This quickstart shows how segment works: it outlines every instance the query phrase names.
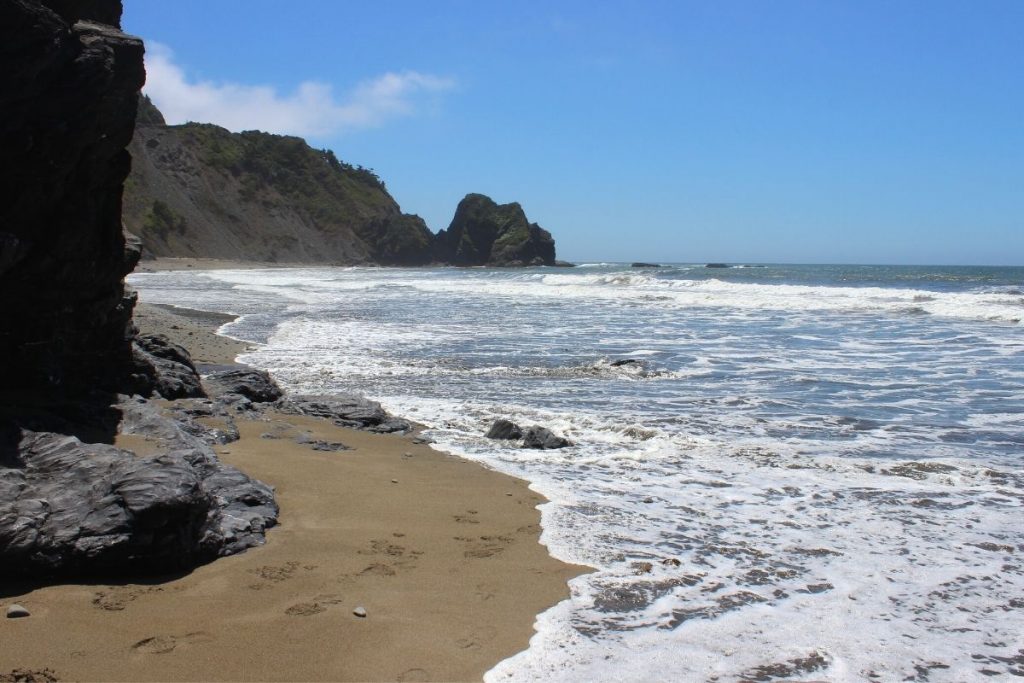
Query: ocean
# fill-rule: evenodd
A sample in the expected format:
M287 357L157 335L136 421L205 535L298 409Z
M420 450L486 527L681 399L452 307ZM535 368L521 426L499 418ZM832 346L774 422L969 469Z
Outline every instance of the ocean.
M833 681L973 681L1024 673L1024 268L769 265L711 269L697 263L645 269L595 262L571 269L309 268L135 274L129 280L145 301L241 315L221 332L261 346L239 360L268 370L291 392L364 394L397 414L423 423L439 447L527 480L551 501L542 507L543 541L555 557L595 568L571 583L572 597L540 615L530 648L491 669L487 680L620 681L828 680ZM575 443L564 450L529 450L482 436L498 417L547 427Z

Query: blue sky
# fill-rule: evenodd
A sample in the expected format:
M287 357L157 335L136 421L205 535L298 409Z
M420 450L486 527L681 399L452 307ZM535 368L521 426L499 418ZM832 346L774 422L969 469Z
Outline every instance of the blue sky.
M125 1L124 28L149 42L150 93L173 122L202 119L229 127L298 134L347 161L376 169L404 211L421 214L434 231L447 226L458 202L467 192L482 192L501 202L520 201L530 219L554 232L560 258L576 260L746 261L1024 265L1024 1L965 2L601 2L493 3L476 1L386 2L231 0Z

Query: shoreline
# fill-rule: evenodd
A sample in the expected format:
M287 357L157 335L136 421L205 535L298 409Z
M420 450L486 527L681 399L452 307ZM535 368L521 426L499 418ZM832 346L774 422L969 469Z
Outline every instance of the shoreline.
M1 676L13 669L50 672L59 680L477 680L501 661L529 647L537 615L569 596L568 580L590 569L555 560L539 542L541 496L529 490L528 483L432 448L411 435L381 435L339 427L324 419L271 413L266 420L237 420L241 439L214 449L222 460L275 487L281 511L279 526L268 531L267 544L199 567L181 577L125 583L78 583L0 592L0 604L23 604L33 616L4 622ZM231 364L250 344L214 334L231 316L139 303L136 321L143 333L162 333L190 350L197 363ZM145 457L159 452L159 444L144 437L119 435L115 443ZM366 608L366 618L353 615L356 607ZM329 450L343 443L347 450Z

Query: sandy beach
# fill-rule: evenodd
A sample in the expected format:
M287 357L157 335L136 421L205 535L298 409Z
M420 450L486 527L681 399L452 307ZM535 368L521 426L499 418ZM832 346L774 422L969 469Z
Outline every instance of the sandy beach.
M278 268L308 266L324 266L330 264L313 264L247 261L223 259L182 257L159 257L140 261L134 272L146 273L173 270L208 270Z
M281 509L280 525L269 532L267 545L201 567L184 576L124 583L87 583L41 587L7 585L0 590L0 605L21 604L32 613L28 618L3 620L0 630L0 681L18 670L37 673L38 680L113 681L477 680L497 662L527 647L535 615L568 596L567 581L585 569L553 560L539 542L539 505L545 501L522 482L413 441L413 436L378 435L342 428L315 418L273 415L266 421L237 421L242 439L217 449L221 459L274 486ZM226 362L246 345L211 333L225 318L164 307L141 305L136 320L143 332L162 332L191 349L197 362ZM116 443L145 456L159 451L159 444L121 436ZM337 452L313 450L317 441L348 446Z

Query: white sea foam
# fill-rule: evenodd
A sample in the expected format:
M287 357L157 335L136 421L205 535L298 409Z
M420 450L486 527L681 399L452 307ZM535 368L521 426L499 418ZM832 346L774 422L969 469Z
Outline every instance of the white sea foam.
M393 411L428 425L442 447L527 479L552 502L543 506L543 541L557 557L597 569L572 582L573 598L542 614L530 648L489 671L488 680L903 680L966 681L1021 670L1024 601L1021 449L1024 444L1024 398L1019 394L1024 340L1010 313L1021 297L1007 292L739 283L720 280L674 280L631 272L307 270L221 272L206 277L206 287L180 276L138 282L145 299L178 297L177 304L242 312L231 332L267 343L243 359L270 370L292 391L365 392ZM546 426L576 442L570 450L530 451L480 436L497 417Z

